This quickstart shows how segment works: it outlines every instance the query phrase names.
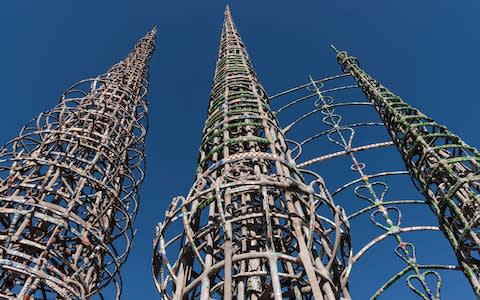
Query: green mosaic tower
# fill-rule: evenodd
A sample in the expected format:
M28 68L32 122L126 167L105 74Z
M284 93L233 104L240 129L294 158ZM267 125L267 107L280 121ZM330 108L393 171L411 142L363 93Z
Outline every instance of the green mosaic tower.
M348 249L348 227L342 209L334 205L320 177L315 175L308 183L297 169L289 150L281 129L268 103L268 98L255 73L242 40L232 20L230 11L227 6L214 80L208 108L208 115L202 135L196 181L187 196L174 199L163 222L159 224L155 241L155 253L153 265L156 282L163 299L277 299L350 299L347 283L348 272L341 251ZM316 212L320 205L333 221L325 222Z

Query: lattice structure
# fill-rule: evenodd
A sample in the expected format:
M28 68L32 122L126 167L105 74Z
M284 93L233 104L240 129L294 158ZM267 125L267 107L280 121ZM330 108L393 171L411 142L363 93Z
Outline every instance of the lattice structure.
M334 205L320 176L312 172L300 173L291 157L286 141L275 117L270 109L267 96L259 82L248 57L247 52L232 20L230 12L227 7L208 114L201 142L197 179L187 197L176 197L168 209L164 222L159 224L154 244L153 271L157 286L163 299L326 299L350 299L347 283L351 256L348 224L342 209Z
M137 192L144 175L144 141L146 130L148 61L154 51L155 28L141 40L124 60L115 65L105 74L92 79L83 80L66 91L58 105L51 110L41 114L23 128L20 135L1 149L0 216L0 299L88 299L113 280L117 288L117 300L121 290L120 266L126 260L131 244L133 233L131 226L137 210Z
M431 259L427 257L433 247L444 247L438 237L439 229L434 218L428 218L427 202L415 189L410 180L409 172L403 169L403 163L371 103L365 99L358 85L350 74L342 74L317 80L310 78L310 82L270 97L271 106L277 107L275 115L287 125L283 131L288 141L296 145L290 149L298 167L312 171L321 170L335 202L344 208L351 228L351 241L353 252L350 291L354 297L364 299L391 299L411 297L404 284L422 299L439 300L443 281L458 280L458 266L449 264L453 255L446 248L445 254ZM429 247L425 247L423 240L429 240ZM383 160L378 162L378 156Z
M457 256L459 262L479 298L480 296L479 268L480 264L480 239L478 235L480 218L479 210L480 202L480 153L474 148L466 144L457 136L448 131L446 127L437 123L406 103L399 97L380 84L361 69L357 59L342 51L337 51L337 59L344 72L352 75L356 80L370 102L374 105L391 136L393 141L399 150L409 171L419 188L427 198L433 211L438 218L441 229L449 240Z
M447 290L448 298L457 296L456 291L468 289L467 281L463 282L459 271L464 271L478 298L478 246L476 234L478 226L478 186L479 180L478 151L467 145L447 130L404 102L366 74L359 66L358 60L344 52L337 51L337 58L343 69L343 74L316 80L310 79L308 83L287 90L270 97L270 104L276 106L275 114L280 121L287 125L283 130L288 142L293 144L292 155L301 171L321 169L335 202L344 208L350 227L353 252L350 286L354 297L388 299L409 297L401 282L405 280L409 289L421 299L432 300L441 299L441 290ZM448 247L448 243L437 235L443 231L454 248L452 252ZM425 207L431 207L440 221L439 227L436 220ZM412 178L420 193L405 179ZM433 249L439 249L435 255L429 255ZM401 153L394 151L393 146L397 146ZM458 258L459 265L455 265L455 254ZM361 280L368 273L368 281ZM358 174L352 178L352 172Z

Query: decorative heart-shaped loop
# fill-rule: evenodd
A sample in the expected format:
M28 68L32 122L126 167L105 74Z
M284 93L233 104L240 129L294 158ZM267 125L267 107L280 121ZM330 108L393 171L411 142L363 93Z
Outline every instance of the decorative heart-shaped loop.
M340 146L342 149L351 147L352 141L355 134L355 132L352 128L348 127L344 127L346 128L340 128L333 132L328 133L327 136L330 141Z
M372 213L370 217L372 222L377 226L385 230L385 231L389 231L398 230L401 224L401 211L396 207L381 207L376 210ZM393 211L393 216L391 215Z
M321 112L322 114L327 115L334 114L335 110L335 108L334 107L329 105L324 105L326 106L321 107Z
M338 126L341 120L342 120L342 116L341 116L337 114L333 114L326 116L322 118L322 122L327 125L334 127Z
M324 83L322 82L314 82L312 78L310 77L311 82L307 87L306 89L309 91L318 91L324 87Z
M351 170L354 171L360 171L364 170L366 166L365 163L360 163L362 162L358 163L359 162L352 164L350 167Z
M410 275L407 279L407 283L410 289L423 299L428 300L440 300L440 290L442 283L441 277L436 271L429 270L417 275ZM435 292L433 292L429 285L429 280L435 283ZM421 289L417 288L415 285L416 282L420 284ZM432 279L428 279L429 276Z
M386 183L382 182L374 182L372 183L368 183L364 185L361 185L357 186L354 190L354 194L358 197L366 200L373 204L384 201L385 194L386 194L388 190L388 186Z
M415 247L413 244L409 243L403 243L403 242L397 246L395 250L396 255L402 259L404 261L409 264L415 264L416 262L416 252Z
M329 96L321 96L314 102L315 107L320 108L326 105L331 105L333 102L333 97Z

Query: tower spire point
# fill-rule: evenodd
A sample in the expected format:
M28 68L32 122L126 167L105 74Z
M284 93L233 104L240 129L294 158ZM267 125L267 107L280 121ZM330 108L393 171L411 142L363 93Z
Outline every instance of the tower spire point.
M333 44L329 46L336 52L334 53L339 53L339 51Z
M230 6L227 4L225 8L224 15L225 15L225 19L229 18L230 19L232 18L231 13Z

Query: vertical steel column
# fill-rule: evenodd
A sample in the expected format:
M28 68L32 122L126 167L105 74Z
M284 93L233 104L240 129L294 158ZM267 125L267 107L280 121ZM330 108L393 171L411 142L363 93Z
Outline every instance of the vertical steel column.
M159 224L154 244L153 271L157 286L163 299L320 299L324 300L349 299L347 284L350 263L344 259L350 255L348 224L342 209L334 205L320 177L315 177L310 184L306 184L290 155L284 136L268 103L268 97L259 82L248 57L247 51L233 22L230 11L227 7L206 124L203 131L196 182L186 198L180 197L176 198L166 213L165 221ZM320 207L330 215L323 218L316 211ZM332 217L327 223L326 217Z
M479 224L480 214L479 210L480 198L480 154L478 150L466 144L457 136L453 134L444 126L439 124L406 103L398 96L394 94L360 68L358 60L344 51L339 51L334 48L337 54L337 60L345 73L350 73L357 81L368 99L375 107L401 154L412 177L419 188L430 201L430 206L438 218L441 228L450 242L462 267L476 294L480 297L479 269L480 265L479 257L480 239L478 235L480 228Z
M105 74L92 79L83 80L66 91L59 104L51 110L41 114L25 126L17 137L0 150L0 299L88 299L113 280L116 284L118 300L121 290L120 267L127 257L133 235L132 224L137 208L137 192L144 175L144 140L146 132L148 62L153 52L156 29L154 29L141 40L124 60L115 65Z

